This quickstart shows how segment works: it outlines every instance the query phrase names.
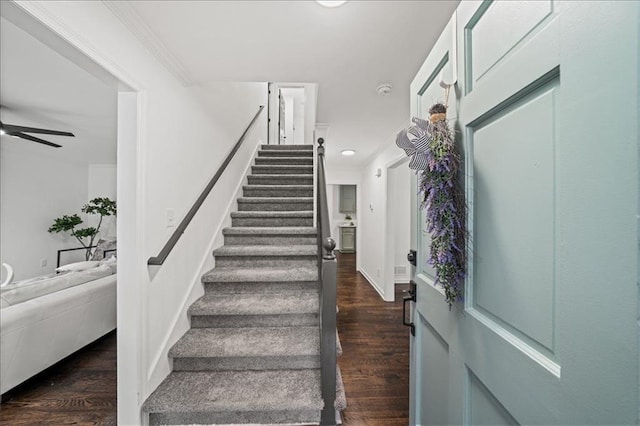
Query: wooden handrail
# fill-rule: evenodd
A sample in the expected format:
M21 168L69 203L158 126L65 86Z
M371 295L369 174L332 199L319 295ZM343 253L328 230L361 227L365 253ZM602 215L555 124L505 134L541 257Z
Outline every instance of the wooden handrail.
M321 415L321 425L335 425L336 373L336 306L337 262L333 251L336 245L335 241L331 236L327 196L325 169L324 140L319 137L318 142L317 198L318 256L318 261L320 285L320 326L321 348L321 389L324 406Z
M159 266L163 264L176 244L199 209L204 202L211 191L246 138L246 137L264 108L261 104L259 109L241 136L227 156L215 174L176 229L158 255L148 259L148 265L155 265Z

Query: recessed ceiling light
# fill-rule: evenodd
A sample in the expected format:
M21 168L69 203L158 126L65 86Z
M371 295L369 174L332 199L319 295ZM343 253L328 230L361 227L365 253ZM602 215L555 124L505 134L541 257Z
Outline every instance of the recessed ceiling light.
M348 0L316 0L317 3L323 6L332 8L340 6L344 4Z
M341 151L342 155L346 156L350 156L354 155L356 151L352 149L346 149Z

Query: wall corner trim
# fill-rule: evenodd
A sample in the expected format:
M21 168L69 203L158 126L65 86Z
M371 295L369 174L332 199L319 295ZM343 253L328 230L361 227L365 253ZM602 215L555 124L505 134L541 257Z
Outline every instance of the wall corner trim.
M102 0L103 4L122 22L141 43L164 67L168 71L185 87L193 86L195 83L194 79L183 65L158 36L149 26L129 2Z

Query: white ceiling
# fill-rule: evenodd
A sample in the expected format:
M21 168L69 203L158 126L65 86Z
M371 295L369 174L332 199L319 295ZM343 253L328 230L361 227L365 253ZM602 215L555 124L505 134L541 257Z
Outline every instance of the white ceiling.
M73 132L76 137L68 137L44 135L33 135L49 141L60 144L63 148L53 148L40 144L3 135L0 143L15 146L35 154L47 156L53 161L62 160L97 164L116 163L117 89L98 79L2 16L0 20L0 119L3 123Z
M214 81L258 81L315 83L319 84L317 122L330 125L327 140L327 161L333 167L358 167L375 151L380 148L409 117L409 84L457 6L458 1L372 1L352 0L337 8L325 8L312 1L156 1L110 2L106 3L169 69L185 84L202 84ZM375 88L382 83L390 83L394 87L390 96L378 97ZM346 148L357 149L354 157L341 157L338 152Z

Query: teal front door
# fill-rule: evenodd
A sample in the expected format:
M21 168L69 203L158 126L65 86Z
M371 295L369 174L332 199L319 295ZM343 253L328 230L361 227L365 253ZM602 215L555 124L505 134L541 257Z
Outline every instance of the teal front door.
M416 270L417 298L412 316L416 329L411 344L411 425L461 424L476 425L527 424L639 424L639 410L638 239L639 197L638 151L640 2L533 1L463 1L411 85L411 115L427 118L427 109L444 95L439 81L456 82L450 93L448 118L463 155L469 238L469 261L464 300L449 310L442 289L434 285L434 271L426 264L431 240L425 230L424 212L419 212L416 227L418 262Z

